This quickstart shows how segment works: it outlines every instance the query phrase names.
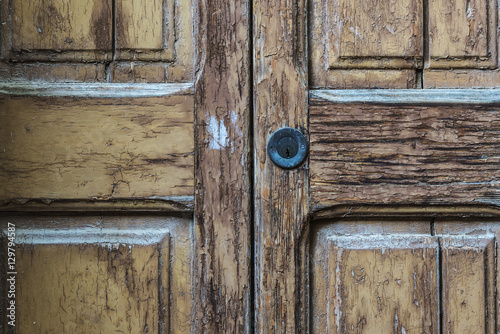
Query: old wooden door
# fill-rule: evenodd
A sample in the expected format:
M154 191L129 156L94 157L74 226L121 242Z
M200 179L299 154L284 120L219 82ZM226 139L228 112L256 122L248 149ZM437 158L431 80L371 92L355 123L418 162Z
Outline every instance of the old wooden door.
M500 90L487 88L500 86L498 16L498 1L401 0L383 1L346 0L306 0L300 1L253 1L253 91L255 278L255 325L258 333L497 333L500 329L497 319L499 310L497 244L500 226L498 204L500 117ZM309 161L295 170L280 170L269 161L265 146L272 132L286 125L301 130L311 140Z
M411 0L371 1L354 0L234 1L213 0L189 1L97 0L87 3L71 0L1 1L0 189L2 238L1 331L21 333L251 333L494 333L500 329L496 319L499 311L497 245L500 228L498 204L500 105L498 90L484 88L500 86L498 63L498 1ZM285 125L302 131L309 140L309 158L299 169L279 169L269 159L265 147L271 134Z

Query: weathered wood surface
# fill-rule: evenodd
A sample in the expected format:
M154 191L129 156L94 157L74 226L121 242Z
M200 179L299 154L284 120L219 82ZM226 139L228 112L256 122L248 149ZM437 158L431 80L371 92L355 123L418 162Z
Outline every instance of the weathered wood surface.
M161 199L193 195L193 114L194 104L192 92L188 85L145 87L139 89L135 86L73 86L43 85L35 88L25 87L23 91L16 85L3 87L0 99L0 113L2 121L0 125L0 178L2 185L0 189L0 200L5 201L20 199L79 199L83 200L132 198Z
M423 88L475 88L496 87L500 87L500 70L484 70L462 69L460 70L425 70L423 76Z
M112 82L161 82L192 81L194 64L193 4L191 0L184 1L164 0L149 1L145 0L138 0L128 1L118 0L116 5L117 9L116 20L116 47L115 58L120 61L112 63ZM121 60L130 60L133 62L125 62Z
M294 170L284 170L275 166L268 157L266 149L267 141L272 133L282 127L289 126L300 130L307 136L308 115L307 104L307 92L308 84L306 44L306 1L300 0L277 3L270 1L254 1L254 150L255 256L255 329L257 333L307 333L309 324L308 307L308 266L307 262L308 246L308 162Z
M96 64L72 63L73 64L59 63L37 63L0 63L0 80L4 82L8 80L13 81L33 81L56 82L105 82L107 81L105 64L100 63Z
M312 0L310 4L310 23L311 87L339 89L372 88L423 88L446 87L455 88L500 86L498 79L498 47L500 43L497 19L499 6L496 0L457 1L443 0L417 1L413 0L399 0L384 2ZM421 77L421 69L446 69L449 71L426 73ZM457 69L466 70L468 79L463 75L456 76Z
M446 204L498 204L499 153L500 123L500 103L497 89L468 95L463 91L458 91L448 99L439 91L432 92L428 91L416 92L398 100L396 95L400 93L380 92L362 94L357 97L347 92L344 97L341 93L315 92L311 97L310 119L311 152L310 156L311 190L311 205L316 209L345 204L407 204L411 205Z
M198 22L198 34L197 79L195 83L196 105L195 136L195 202L196 272L195 291L196 320L193 325L193 333L250 333L252 324L251 287L252 282L251 265L251 188L250 119L251 115L250 30L250 5L248 1L201 0L197 4Z
M429 20L428 33L430 60L426 67L435 68L491 68L497 65L497 46L500 35L497 31L496 14L498 6L497 1L491 0L460 1L440 0L429 0L428 5Z
M0 28L1 43L0 58L4 61L0 66L0 80L33 80L75 82L180 82L193 81L194 55L193 13L191 0L178 2L171 0L145 1L144 0L118 1L113 6L111 0L94 0L87 3L77 3L67 0L53 2L14 0L11 7L8 0L1 3L0 8L3 19Z
M443 261L443 272L449 277L443 281L443 310L443 329L446 329L446 333L460 333L464 332L477 333L497 333L500 329L500 324L498 320L500 310L497 306L500 300L497 292L499 282L500 264L497 257L499 253L498 242L500 235L500 225L497 218L491 219L468 221L453 219L435 219L435 233L442 238L442 259L448 258L447 262Z
M438 254L438 238L430 236L430 221L409 221L404 222L380 221L340 221L318 226L314 233L311 257L312 332L317 333L439 333Z
M8 222L16 224L16 333L44 333L48 332L69 333L125 332L130 333L188 333L193 320L191 276L192 244L190 233L190 220L183 218L167 218L155 216L115 217L111 216L49 217L40 218L3 216L0 221L3 242L6 238L5 228Z
M154 1L138 0L129 1L117 0L116 5L117 10L116 17L117 49L118 59L152 59L173 60L174 24L174 1L168 0L158 0Z
M495 282L495 238L491 236L445 236L441 238L442 265L442 280L443 284L442 291L443 319L443 333L495 333L495 293L496 289Z
M418 88L418 82L414 68L421 68L423 57L423 9L421 1L407 0L398 0L390 2L338 1L315 0L310 3L309 15L311 23L310 35L311 73L311 88Z
M72 60L77 61L94 60L110 60L112 51L112 0L102 0L89 2L78 2L67 0L63 0L55 2L15 0L11 2L5 0L2 4L2 15L4 22L2 30L3 48L2 56L19 60Z
M349 70L347 69L343 70L339 69L331 70L323 69L319 67L312 68L311 79L311 88L351 89L357 89L361 88L366 89L414 89L419 87L419 79L414 70Z

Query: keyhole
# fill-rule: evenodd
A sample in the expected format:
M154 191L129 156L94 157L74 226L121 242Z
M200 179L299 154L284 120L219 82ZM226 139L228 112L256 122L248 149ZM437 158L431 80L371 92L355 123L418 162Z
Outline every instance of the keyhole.
M278 142L278 152L281 157L285 159L290 159L294 158L297 154L299 147L297 141L293 138L288 136L283 138Z

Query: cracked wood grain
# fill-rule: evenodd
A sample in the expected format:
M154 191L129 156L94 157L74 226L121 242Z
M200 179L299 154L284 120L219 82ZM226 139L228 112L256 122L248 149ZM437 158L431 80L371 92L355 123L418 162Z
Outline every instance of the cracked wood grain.
M311 202L315 209L341 204L361 204L421 205L440 204L457 205L480 204L498 205L498 179L500 175L498 170L500 125L498 121L499 108L497 102L489 103L484 100L471 105L446 103L438 105L430 103L372 104L367 101L336 104L329 100L313 99L311 103Z
M197 80L195 84L196 104L195 137L196 149L195 166L196 286L195 304L197 318L192 327L195 333L249 333L251 326L251 301L250 297L251 271L250 250L251 202L250 120L250 37L249 32L250 10L248 1L201 0L198 5L198 49Z
M255 186L254 191L255 209L255 319L256 333L302 333L308 330L307 250L308 180L308 162L294 170L284 170L276 167L268 157L266 150L267 141L272 133L282 127L287 126L295 128L303 132L307 136L308 116L307 105L307 86L306 15L306 0L276 2L270 1L254 1L254 136Z
M156 198L193 195L193 112L194 106L193 96L185 91L167 96L139 97L104 97L100 98L65 96L65 91L59 91L63 96L11 95L0 95L0 115L3 120L0 125L0 178L2 185L0 192L0 200L27 199L79 199L83 200L133 198Z

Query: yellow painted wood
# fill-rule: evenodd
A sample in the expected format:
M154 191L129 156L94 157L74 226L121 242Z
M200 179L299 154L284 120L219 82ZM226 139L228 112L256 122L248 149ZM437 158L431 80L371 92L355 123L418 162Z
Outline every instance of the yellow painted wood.
M12 42L11 51L19 54L12 57L23 59L64 59L85 60L95 58L103 60L108 58L112 49L112 7L111 0L97 0L89 2L65 0L49 1L36 0L32 1L12 0L12 7L4 8L3 12L8 13L12 21L12 27L5 26L5 31L11 28ZM9 2L4 2L3 6L7 6ZM65 55L64 51L73 51Z
M424 71L423 80L424 88L430 89L431 88L471 88L500 87L500 70L484 70L462 69L460 70L428 70Z
M173 60L175 22L174 21L174 1L170 0L117 0L117 18L116 22L118 59L124 59ZM178 15L178 20L182 18Z
M493 274L495 270L494 266L495 260L495 240L492 236L483 237L477 236L457 236L441 238L442 256L442 281L443 285L442 294L443 324L443 333L494 333L495 303L495 282Z
M385 61L376 59L362 59L365 58L382 57L389 58L384 67L402 67L415 66L415 57L422 58L422 2L414 0L403 0L368 2L363 1L340 0L334 3L325 2L327 21L323 23L329 25L323 28L328 31L328 51L330 67L379 67ZM411 58L411 61L407 61L403 58Z
M50 97L0 95L0 158L2 162L0 200L39 198L54 199L158 198L193 195L193 152L194 148L193 121L193 97L189 91L172 96L127 98L125 93L123 97L109 98Z
M371 2L361 1L343 1L334 2L323 0L314 0L309 5L310 35L309 39L311 82L312 87L337 88L418 88L415 68L422 68L423 54L423 9L421 1L403 0Z
M395 234L401 226L414 224L410 222L385 222L386 233L381 234L377 224L359 222L344 224L338 227L335 223L322 227L316 232L312 248L312 332L320 333L438 333L439 324L438 313L438 267L437 262L438 239L429 235L429 222L420 224L412 232L423 233L427 231L427 235ZM355 233L344 229L348 225L354 225L364 229ZM397 227L391 232L392 225Z
M136 333L188 333L193 322L191 277L192 246L189 220L181 218L164 218L149 216L113 217L86 216L82 217L49 217L34 218L10 217L0 217L0 225L3 231L2 242L6 241L5 227L8 221L16 225L16 333L109 333L113 332Z
M495 15L496 2L491 0L460 0L456 1L444 0L430 0L428 4L429 8L429 36L430 68L437 68L484 68L496 65L497 45L498 36L496 32Z

